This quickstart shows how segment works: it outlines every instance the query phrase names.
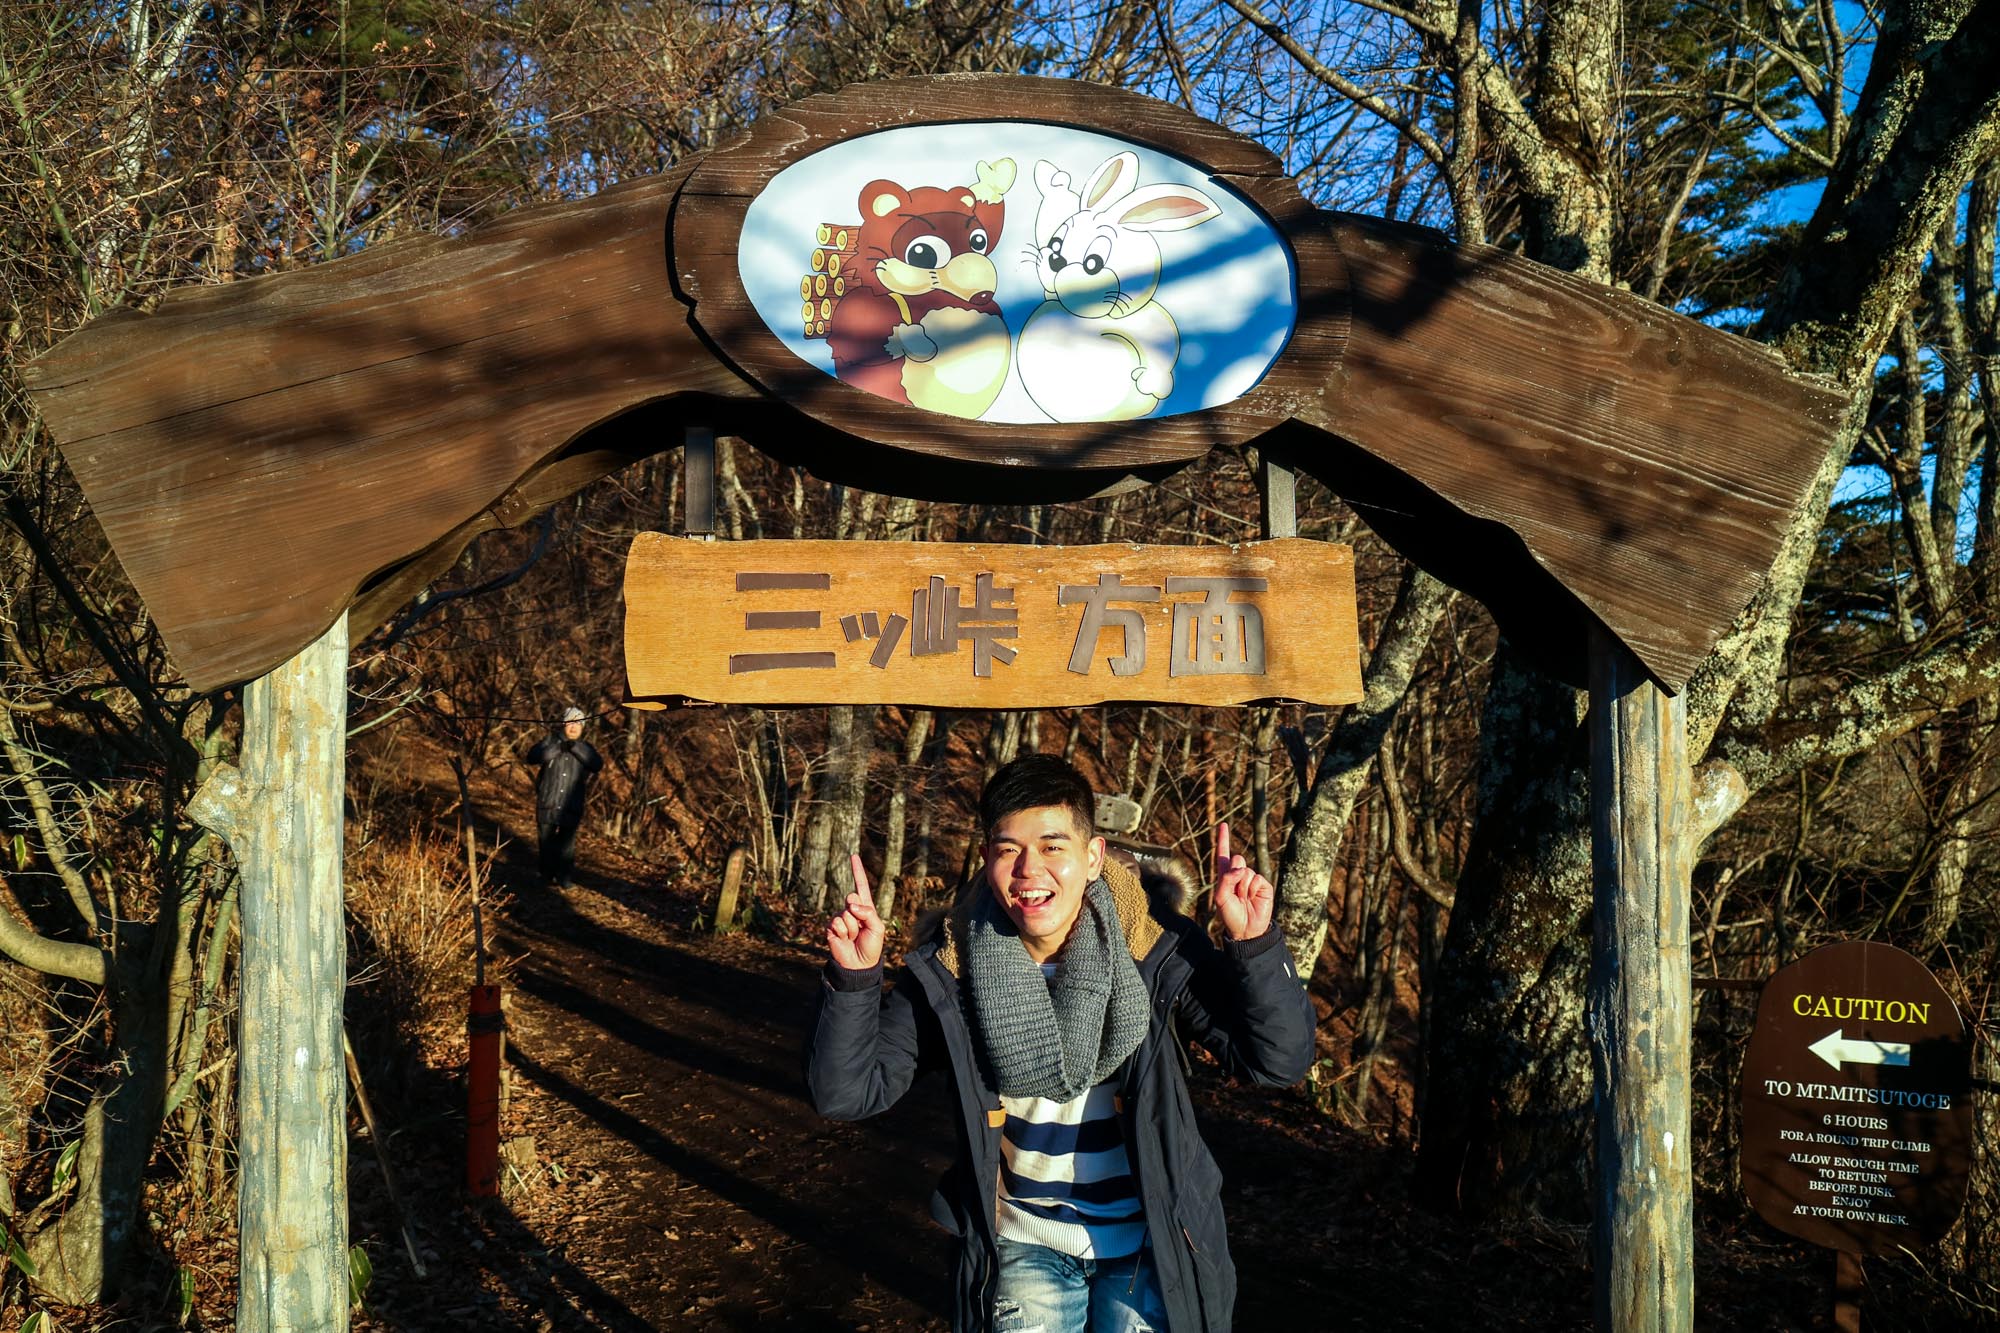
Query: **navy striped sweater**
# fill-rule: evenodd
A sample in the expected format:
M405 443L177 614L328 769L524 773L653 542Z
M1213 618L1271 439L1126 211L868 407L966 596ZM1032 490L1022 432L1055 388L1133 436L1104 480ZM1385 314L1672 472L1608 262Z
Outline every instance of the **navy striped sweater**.
M1067 1103L1032 1097L1001 1097L1004 1119L996 1230L1001 1239L1038 1245L1079 1258L1110 1259L1134 1255L1144 1244L1146 1229L1118 1115L1115 1085L1107 1080Z

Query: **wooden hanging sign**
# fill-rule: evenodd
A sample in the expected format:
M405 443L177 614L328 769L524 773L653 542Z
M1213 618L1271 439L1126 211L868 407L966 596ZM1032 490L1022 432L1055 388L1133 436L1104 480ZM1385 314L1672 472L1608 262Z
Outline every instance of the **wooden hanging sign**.
M823 541L713 542L642 532L630 548L625 581L627 674L632 699L684 698L757 704L898 703L957 708L1054 707L1127 700L1223 705L1278 698L1338 704L1362 698L1352 552L1347 547L1299 538L1210 547L1113 545L1046 547L995 544Z

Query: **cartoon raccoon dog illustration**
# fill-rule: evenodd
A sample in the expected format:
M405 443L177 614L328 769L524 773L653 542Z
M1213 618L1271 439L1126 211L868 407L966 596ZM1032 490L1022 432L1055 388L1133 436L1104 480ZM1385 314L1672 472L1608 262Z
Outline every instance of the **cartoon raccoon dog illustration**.
M907 189L891 180L872 180L859 194L861 215L852 260L839 266L844 285L825 328L838 378L880 396L961 418L978 418L995 402L1007 378L1011 356L1011 336L994 295L998 277L991 256L1004 223L1004 197L1017 173L1011 158L978 165L976 183L969 187Z

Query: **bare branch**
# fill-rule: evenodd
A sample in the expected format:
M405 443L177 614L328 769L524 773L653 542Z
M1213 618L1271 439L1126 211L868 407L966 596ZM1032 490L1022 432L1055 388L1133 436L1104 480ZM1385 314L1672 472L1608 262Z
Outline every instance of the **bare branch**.
M40 837L44 854L64 886L81 922L88 928L101 935L108 931L109 925L83 877L71 862L67 851L68 841L57 819L52 799L31 755L20 739L9 710L0 710L0 744L28 799Z
M2000 630L1980 629L1934 647L1881 674L1804 707L1773 724L1770 740L1734 736L1718 741L1719 757L1740 771L1750 793L1795 775L1808 766L1854 756L1906 733L1930 719L2000 687Z
M1704 130L1701 140L1694 152L1675 197L1662 219L1654 249L1650 259L1646 284L1641 294L1652 300L1658 301L1669 265L1672 242L1679 231L1681 220L1706 165L1715 137L1713 127Z
M1401 790L1401 774L1395 751L1392 728L1385 731L1378 752L1377 775L1387 802L1392 852L1397 866L1415 887L1445 910L1451 909L1455 901L1454 891L1435 877L1412 851L1409 835L1409 818Z
M1446 43L1453 37L1453 30L1438 24L1433 18L1401 5L1390 3L1386 0L1356 0L1363 6L1399 20L1423 35Z
M1717 101L1747 110L1758 123L1788 148L1806 158L1824 170L1833 170L1834 160L1798 138L1768 115L1754 96L1746 96L1718 90L1710 95Z
M1336 92L1368 110L1407 138L1440 168L1447 167L1448 155L1431 135L1380 97L1343 76L1320 61L1282 27L1268 18L1249 0L1223 0L1234 10L1315 78Z
M393 647L414 627L433 612L454 601L488 594L510 586L524 577L543 557L554 529L555 509L549 508L539 515L536 540L526 557L514 568L475 585L443 591L417 602L381 637L378 647L383 650Z
M48 939L26 926L4 905L0 905L0 952L22 965L44 974L100 985L105 984L109 976L109 954L91 945ZM0 884L7 881L0 875Z
M1935 624L1952 601L1951 569L1947 567L1948 553L1940 551L1929 517L1924 468L1925 443L1929 434L1926 373L1914 320L1907 313L1896 324L1895 349L1902 371L1900 402L1903 419L1901 437L1889 463L1889 473L1899 501L1902 525L1915 564L1928 622Z

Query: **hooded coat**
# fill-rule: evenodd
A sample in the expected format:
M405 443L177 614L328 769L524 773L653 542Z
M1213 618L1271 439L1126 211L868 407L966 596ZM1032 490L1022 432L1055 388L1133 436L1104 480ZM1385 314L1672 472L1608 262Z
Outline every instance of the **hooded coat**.
M1227 1248L1218 1169L1196 1127L1184 1071L1182 1041L1197 1040L1215 1054L1227 1071L1260 1084L1284 1086L1303 1078L1314 1056L1314 1016L1308 997L1275 926L1258 938L1214 946L1198 924L1150 898L1133 871L1107 860L1103 873L1152 1008L1146 1037L1118 1071L1120 1116L1168 1319L1167 1333L1228 1333L1237 1283ZM958 1333L984 1333L990 1326L997 1255L996 1220L1004 1113L983 1069L960 1001L969 917L984 882L922 936L885 992L882 966L856 972L828 963L809 1039L806 1080L815 1109L835 1120L863 1119L893 1106L921 1071L947 1069L955 1095L958 1155L931 1199L932 1216L958 1239L952 1328Z

